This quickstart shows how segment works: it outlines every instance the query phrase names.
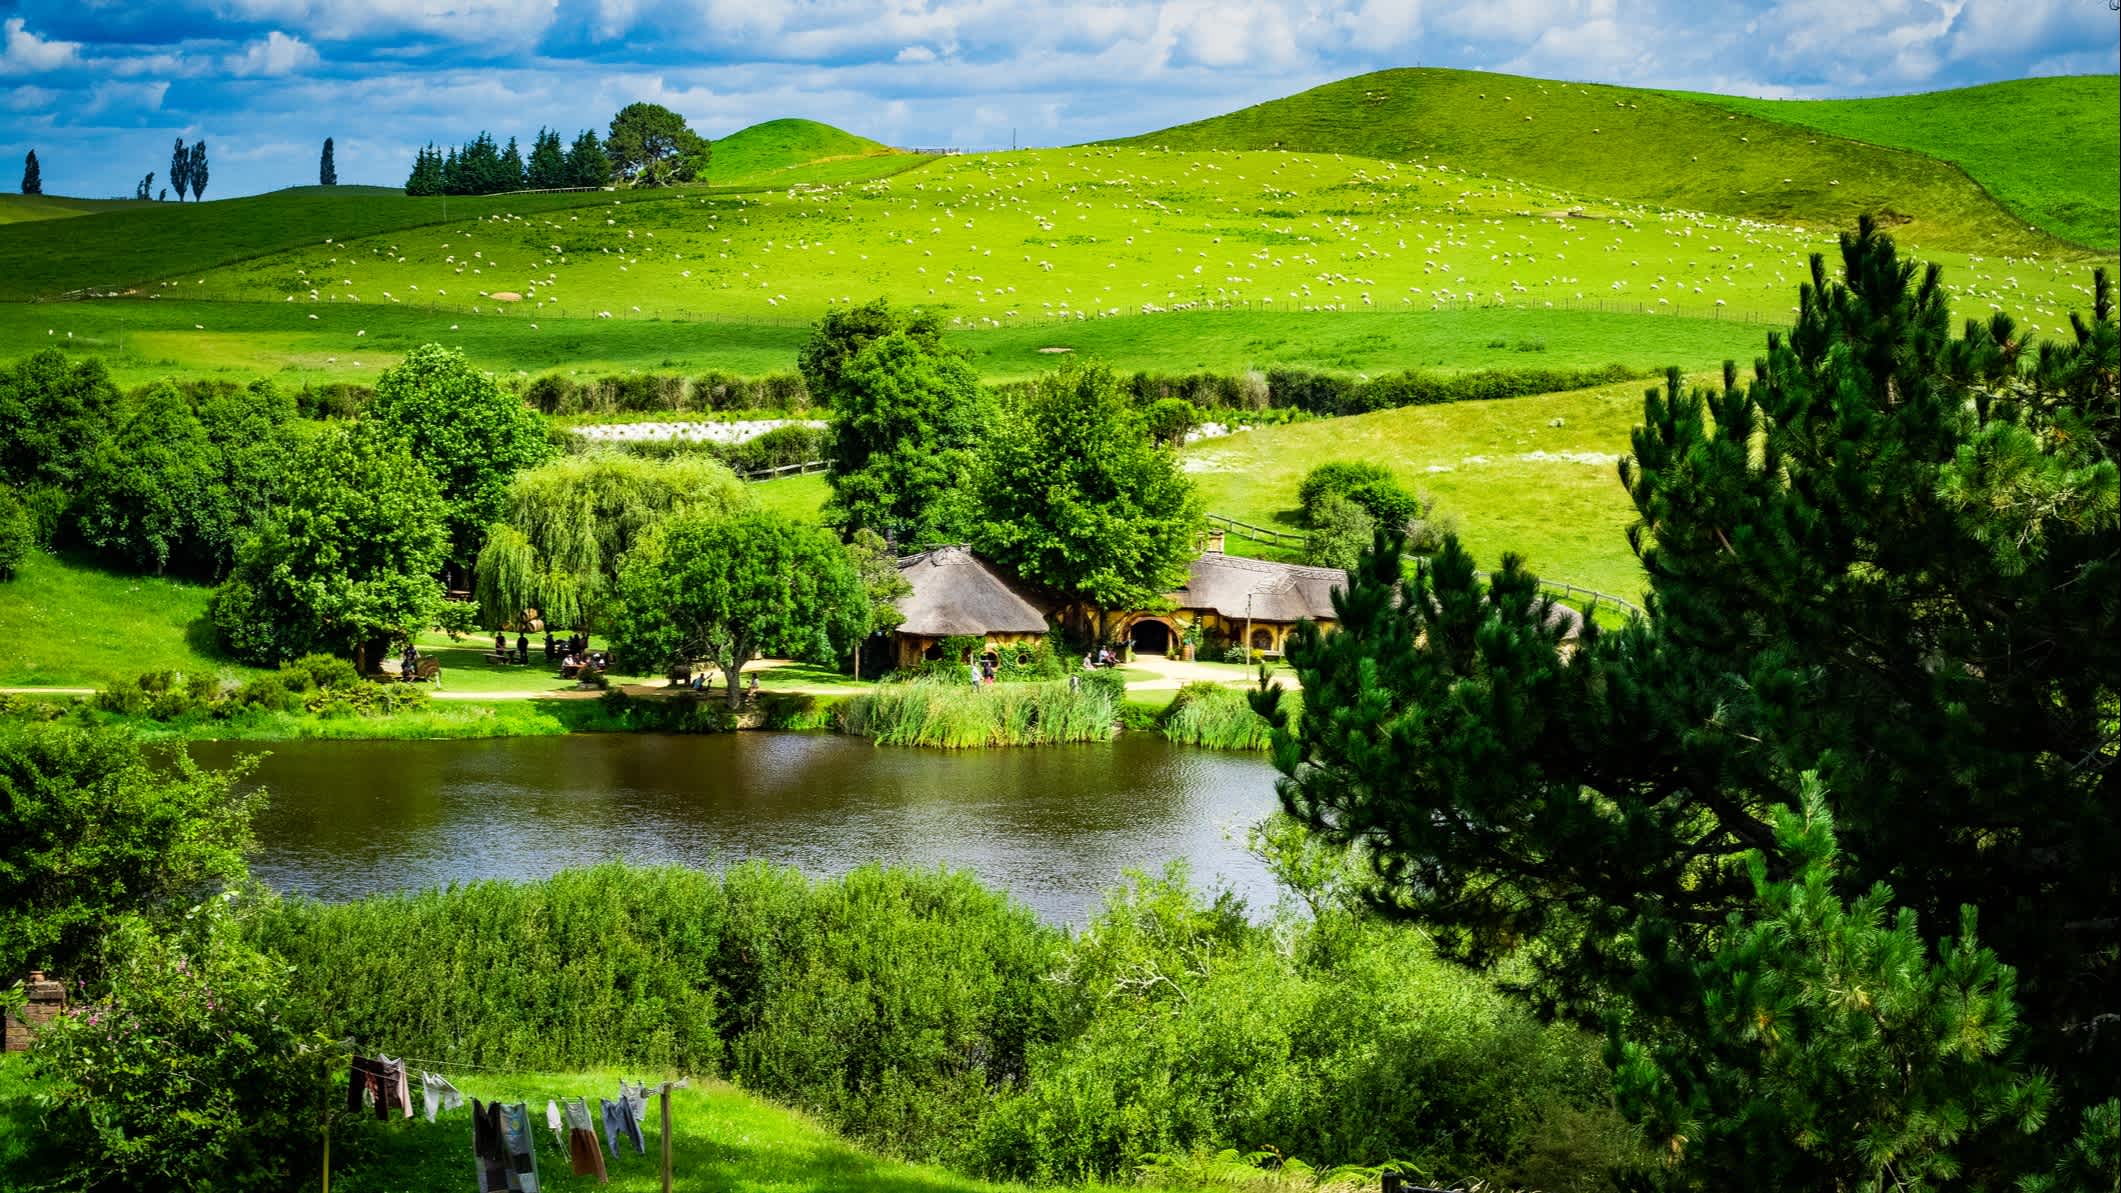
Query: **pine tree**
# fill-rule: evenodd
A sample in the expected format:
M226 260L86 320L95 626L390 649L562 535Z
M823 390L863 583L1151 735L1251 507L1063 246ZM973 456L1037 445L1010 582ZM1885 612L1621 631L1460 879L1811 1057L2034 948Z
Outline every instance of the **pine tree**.
M191 153L182 138L178 136L173 147L168 177L168 181L177 193L178 198L181 203L190 186L191 170Z
M189 160L189 179L194 200L202 200L209 178L209 172L206 143L202 139L193 144Z
M575 139L566 156L567 185L577 187L601 187L610 185L613 177L612 165L599 139L593 131L584 130Z
M497 176L497 191L511 191L523 189L525 175L525 163L515 138L511 137L500 158Z
M527 164L526 183L532 189L557 189L573 185L568 178L568 168L564 150L557 131L540 128Z
M320 159L319 176L320 185L328 187L337 185L337 177L335 168L333 139L328 137L324 140Z
M1290 650L1309 708L1335 710L1276 736L1275 759L1291 813L1336 838L1363 841L1377 866L1382 907L1431 924L1441 949L1472 965L1523 957L1525 988L1547 1008L1593 1020L1619 1005L1643 1031L1675 1030L1702 1012L1698 986L1633 984L1651 942L1668 958L1713 958L1756 895L1744 858L1775 847L1777 814L1801 803L1800 776L1815 770L1846 851L1841 890L1887 883L1933 945L1972 907L1997 957L2016 971L2023 1026L2013 1056L2055 1074L2063 1122L2114 1093L2121 1032L2106 1030L2121 977L2121 751L2112 712L2121 700L2121 469L2121 341L2108 277L2095 273L2093 318L2074 320L2072 341L2032 350L2006 315L1969 324L1955 341L1938 269L1918 272L1869 221L1842 239L1839 282L1816 256L1789 336L1772 335L1748 385L1727 365L1721 388L1690 390L1675 373L1648 397L1622 476L1640 517L1630 536L1650 580L1646 618L1569 643L1532 575L1511 555L1485 583L1456 539L1407 577L1392 549L1366 555L1341 600L1339 633L1300 632ZM1980 1150L1968 1162L2007 1170L2016 1160Z
M26 155L21 186L21 192L26 195L42 195L41 168L35 150L30 150Z
M465 172L462 167L457 149L452 147L447 153L442 165L443 194L452 195L467 194Z

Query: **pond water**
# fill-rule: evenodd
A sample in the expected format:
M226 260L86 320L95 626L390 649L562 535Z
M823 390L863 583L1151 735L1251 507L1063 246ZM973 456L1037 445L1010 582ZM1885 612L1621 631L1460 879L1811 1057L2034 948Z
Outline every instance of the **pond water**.
M743 733L701 736L601 735L449 742L195 743L190 752L203 764L219 766L242 754L270 751L251 775L272 797L259 818L254 874L277 889L336 900L483 878L528 878L608 860L718 868L755 858L827 876L870 862L968 868L1056 923L1082 924L1126 870L1185 860L1199 885L1227 884L1261 910L1275 900L1268 874L1240 847L1244 828L1274 809L1273 770L1260 756L1190 749L1138 734L1108 744L951 752L876 747L863 739L824 734Z

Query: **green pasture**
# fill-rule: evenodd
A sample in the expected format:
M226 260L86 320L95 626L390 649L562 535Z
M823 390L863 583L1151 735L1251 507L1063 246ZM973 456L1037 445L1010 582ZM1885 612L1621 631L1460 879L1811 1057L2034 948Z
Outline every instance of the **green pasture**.
M1285 149L1434 164L1629 202L1818 227L1851 226L1859 214L1886 214L1908 240L1930 247L2013 255L2056 252L2066 246L2026 226L2032 211L2012 213L1914 135L1879 136L1880 145L1846 138L1881 132L1907 104L1931 104L1945 121L1979 121L1982 98L1836 101L1854 115L1829 135L1782 118L1784 107L1727 106L1723 99L1478 72L1429 68L1388 70L1350 78L1239 111L1115 142L1180 150ZM2047 171L2078 184L2099 178L2109 246L2116 212L2112 163L2121 124L2109 80L2103 111L2072 115L2071 125L2087 135L2019 139L2024 171ZM2074 108L2079 97L2069 80L2041 79L2001 98L2004 111L1986 113L2004 135L2022 130L2054 108Z
M160 578L118 574L67 559L34 552L23 562L14 580L0 584L0 687L91 687L131 679L148 671L224 672L237 677L251 670L217 654L206 611L209 588Z
M787 118L758 123L713 141L708 180L717 185L747 184L795 177L799 171L805 181L822 182L874 176L874 172L905 168L922 160L916 155L902 154L883 144L816 121ZM869 171L853 170L844 177L828 178L808 168L843 162L865 162Z
M130 200L102 200L43 195L0 194L0 225L58 219L147 206L146 201Z
M2112 250L2121 242L2116 206L2116 179L2121 176L2121 76L2109 74L2015 80L1940 92L1854 100L1768 100L1690 92L1685 98L1858 141L1916 151L1954 164L2029 224L2076 243Z

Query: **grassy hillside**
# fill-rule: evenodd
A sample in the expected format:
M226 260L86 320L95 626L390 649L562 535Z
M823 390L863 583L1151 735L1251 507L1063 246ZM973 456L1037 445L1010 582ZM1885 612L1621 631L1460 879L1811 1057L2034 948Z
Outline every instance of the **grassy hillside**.
M1916 151L1957 165L2026 221L2067 240L2111 250L2121 241L2121 199L2117 199L2117 179L2121 179L2121 75L2024 79L1934 93L1854 100L1767 100L1703 94L1687 95L1690 99L1855 140Z
M0 687L91 687L157 670L247 672L246 668L211 653L211 628L206 619L208 588L150 577L120 575L33 552L13 580L0 585Z
M60 196L5 194L0 196L0 225L67 218L116 210L139 208L149 206L146 201L81 199Z
M752 125L713 142L709 180L721 186L756 181L771 181L771 175L795 167L831 160L891 157L907 157L882 144L815 121L787 118Z
M1689 97L1637 89L1442 69L1400 69L1359 76L1236 112L1116 142L1187 150L1276 148L1433 163L1621 200L1811 226L1843 227L1865 213L1882 215L1917 244L2001 253L2051 251L2062 246L2020 222L1951 166L1926 156L1833 137L1787 123L1731 111ZM2078 151L2095 160L2065 165L2071 177L2091 168L2103 148L2087 146Z

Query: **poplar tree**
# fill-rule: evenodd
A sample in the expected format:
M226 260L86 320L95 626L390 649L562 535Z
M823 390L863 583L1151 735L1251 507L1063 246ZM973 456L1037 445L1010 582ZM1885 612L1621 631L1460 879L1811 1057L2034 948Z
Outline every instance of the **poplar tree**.
M320 160L319 173L320 185L328 187L337 185L337 178L335 166L333 138L327 137L323 143Z
M27 195L42 195L41 169L35 150L29 150L26 155L20 193Z
M168 176L169 183L175 190L181 203L190 186L191 174L191 152L181 137L177 137L174 143Z
M2068 338L2035 346L2006 314L1968 322L1955 339L1939 269L1917 270L1868 219L1842 241L1839 279L1815 255L1790 334L1771 336L1748 384L1728 365L1721 386L1696 390L1674 374L1648 397L1620 476L1640 516L1629 535L1650 583L1645 618L1568 643L1534 577L1514 555L1485 583L1456 538L1407 576L1393 541L1364 557L1337 603L1338 633L1301 629L1288 650L1312 714L1274 736L1288 811L1333 839L1361 843L1376 869L1379 909L1425 922L1446 954L1477 967L1517 959L1512 978L1545 1008L1591 1021L1618 1015L1621 1035L1752 1057L1747 1080L1800 1082L1772 1103L1709 1096L1695 1120L1641 1113L1682 1168L1710 1185L1746 1169L1712 1141L1775 1134L1798 1152L1763 1153L1743 1185L1819 1187L1799 1104L1826 1105L1872 1061L1862 1048L1822 1049L1796 1069L1704 1033L1773 1030L1772 1002L1705 1023L1709 1001L1734 996L1723 957L1758 919L1757 857L1771 883L1791 880L1778 822L1804 803L1807 773L1837 829L1842 857L1830 890L1847 897L1886 883L1930 949L1973 922L2015 983L1977 1004L2020 1017L2014 1040L1989 1058L2052 1073L2059 1104L2047 1138L2019 1143L2011 1083L1969 1086L1922 1109L1949 1129L1942 1162L1979 1187L2006 1187L2121 1086L2121 817L2121 747L2113 712L2121 702L2120 340L2109 278L2095 273L2092 318L2074 317ZM1830 1177L1847 1188L1903 1172L1840 1167ZM1800 980L1757 956L1770 991ZM1948 1064L1949 1048L1908 1053L1919 1064ZM1886 989L1842 982L1842 996L1884 997Z
M189 180L194 199L201 200L209 179L209 172L206 143L202 139L193 144L189 157Z

